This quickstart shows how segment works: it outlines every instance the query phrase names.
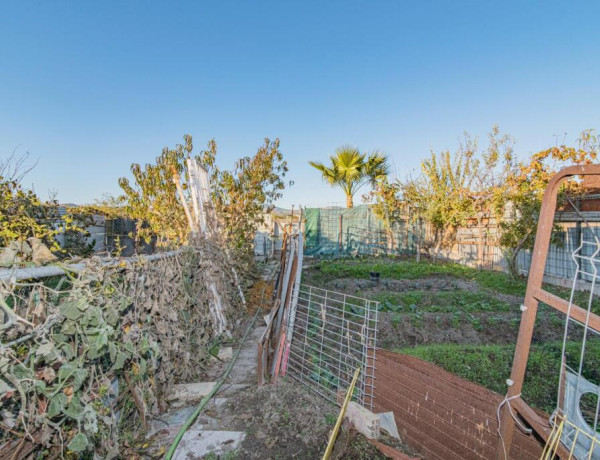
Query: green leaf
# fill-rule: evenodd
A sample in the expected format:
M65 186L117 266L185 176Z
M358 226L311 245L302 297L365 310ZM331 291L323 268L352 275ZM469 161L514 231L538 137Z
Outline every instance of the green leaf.
M15 377L20 380L26 379L30 379L34 378L34 371L29 368L21 364L18 364L14 366L12 371L14 376Z
M1 356L0 357L0 372L6 372L8 369L11 363L11 360L5 357Z
M66 360L70 360L74 358L75 357L75 353L72 346L68 343L62 343L59 347L63 355L63 356Z
M67 403L67 399L66 395L61 392L55 396L51 398L48 407L47 415L51 418L56 416L60 414L64 409Z
M113 363L115 361L117 352L117 348L115 344L112 341L108 343L108 350L110 355L110 359Z
M64 334L69 335L74 335L77 331L77 329L76 324L74 320L67 320L65 321L64 321L61 328L61 332Z
M0 379L0 398L1 398L7 393L15 391L15 389L8 385L4 380Z
M125 363L127 357L123 352L119 351L118 350L114 366L112 367L116 370L118 370L122 369Z
M87 376L87 370L79 368L77 363L78 362L74 361L69 363L64 363L61 367L58 372L58 376L61 381L64 381L69 378L73 378L71 382L75 389L79 388L82 384Z
M102 310L95 306L88 309L85 314L85 318L89 326L100 326L103 322Z
M59 311L67 318L71 320L75 320L79 319L82 315L82 313L75 302L71 301L63 303L59 307Z
M80 401L79 395L74 394L67 408L63 409L63 413L69 417L76 420L80 418L83 413L83 407Z
M42 380L37 380L34 385L34 389L35 388L37 392L41 393L47 397L50 398L53 392L49 389L47 389L46 382Z
M85 434L79 433L73 437L71 441L67 446L68 449L74 452L82 452L87 448L88 444L88 440Z
M63 334L53 334L52 337L53 341L57 343L63 343L67 342L68 338L68 336ZM67 322L71 322L69 321L65 321L65 323L63 323L63 325Z
M76 305L79 310L83 311L87 310L87 309L89 305L85 300L84 298L80 298L76 301Z
M133 354L135 352L135 348L133 344L133 343L128 341L124 343L124 348L128 351Z
M101 330L96 339L96 346L100 349L106 345L108 344L108 331L106 330Z
M106 321L109 325L114 326L116 325L119 319L119 315L117 311L113 306L109 305L105 310L104 315L106 319Z
M54 344L52 342L48 342L39 346L37 350L36 351L36 356L47 356L51 354L53 352L54 348Z
M146 360L142 358L139 362L140 369L140 373L143 375L145 375L147 371L147 362Z
M76 370L77 368L71 363L64 363L60 368L58 372L58 376L60 380L64 380L71 376Z
M126 309L129 305L130 304L129 299L128 299L124 297L124 298L121 299L120 306L120 310L122 311Z
M148 338L145 334L140 345L140 351L143 355L144 354L149 350L149 345Z

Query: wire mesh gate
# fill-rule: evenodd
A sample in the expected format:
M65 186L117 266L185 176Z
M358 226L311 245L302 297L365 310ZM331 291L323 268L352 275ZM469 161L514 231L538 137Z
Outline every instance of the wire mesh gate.
M352 399L369 409L373 409L373 397L378 314L378 302L310 286L298 284L295 288L298 298L293 334L290 348L287 373L293 378L310 387L329 401L336 403L339 391L345 391L349 386L356 368L360 366L361 372Z

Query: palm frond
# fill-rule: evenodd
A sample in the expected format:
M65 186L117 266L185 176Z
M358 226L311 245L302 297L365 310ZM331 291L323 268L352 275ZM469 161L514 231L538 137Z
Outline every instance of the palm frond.
M334 155L330 155L331 166L327 166L319 162L309 162L309 164L319 170L322 174L323 180L334 186L340 186L344 191L348 197L354 195L358 189L367 183L375 184L378 179L388 175L389 171L389 166L387 156L377 151L373 152L368 156L352 146L346 145L337 148Z

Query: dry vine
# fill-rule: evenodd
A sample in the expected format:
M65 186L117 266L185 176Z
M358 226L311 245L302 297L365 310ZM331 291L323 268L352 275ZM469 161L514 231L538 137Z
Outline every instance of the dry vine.
M210 285L215 283L230 323L234 318L238 298L231 271L222 252L208 241L200 241L192 248L186 248L171 256L150 262L142 258L130 261L90 259L83 271L45 280L0 284L0 308L3 320L0 326L0 458L22 458L41 453L49 457L81 456L115 458L123 452L124 438L141 433L149 418L161 411L164 390L174 383L189 381L199 375L208 357L207 346L216 339L208 304L214 300Z

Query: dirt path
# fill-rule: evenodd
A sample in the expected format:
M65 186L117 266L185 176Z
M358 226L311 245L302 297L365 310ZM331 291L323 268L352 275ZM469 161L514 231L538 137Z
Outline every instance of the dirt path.
M257 360L257 343L265 328L261 326L255 328L245 344L226 382L185 434L174 457L178 460L215 459L261 459L316 458L324 448L338 409L331 405L290 378L280 380L277 385L257 386L256 364ZM152 448L147 458L161 458L170 445L179 429L196 408L198 401L185 403L185 407L174 409L152 423L155 433L152 439ZM228 362L213 362L206 374L206 381L214 381L222 374Z

